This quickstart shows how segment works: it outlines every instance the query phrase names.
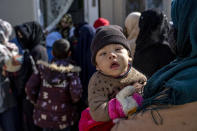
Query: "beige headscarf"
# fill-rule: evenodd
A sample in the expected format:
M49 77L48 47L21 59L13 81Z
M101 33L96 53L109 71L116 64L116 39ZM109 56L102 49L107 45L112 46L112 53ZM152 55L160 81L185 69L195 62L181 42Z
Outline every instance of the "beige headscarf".
M127 33L128 37L127 35L127 38L129 41L130 46L132 55L132 59L133 58L135 51L136 44L135 42L139 33L139 26L138 28L139 19L141 15L141 13L139 12L134 12L130 13L127 17L125 21L125 26Z

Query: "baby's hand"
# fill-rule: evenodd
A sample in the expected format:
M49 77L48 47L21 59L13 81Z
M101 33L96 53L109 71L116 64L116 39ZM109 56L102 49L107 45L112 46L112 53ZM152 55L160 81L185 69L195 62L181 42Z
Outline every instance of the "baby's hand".
M127 116L134 113L135 112L136 112L138 106L140 106L143 100L142 96L140 94L136 93L136 87L132 86L127 86L121 90L116 96L116 98L119 102L125 115L126 116ZM133 85L141 87L140 86L139 84L135 84Z
M143 90L144 84L142 84L138 82L137 82L132 85L135 89L135 92L142 94L143 92Z
M127 96L132 96L133 94L134 92L135 94L135 90L136 90L134 86L127 86L125 87L121 90L120 91L116 96L118 96L118 97L123 99L124 98L129 97Z

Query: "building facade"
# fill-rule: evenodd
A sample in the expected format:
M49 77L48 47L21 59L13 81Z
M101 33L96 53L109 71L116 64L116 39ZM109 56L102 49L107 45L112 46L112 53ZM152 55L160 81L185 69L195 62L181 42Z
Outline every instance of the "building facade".
M84 21L88 22L92 26L94 22L99 16L105 18L109 20L111 24L116 24L124 27L124 21L126 17L130 12L135 11L142 11L146 9L153 8L157 8L163 11L167 16L170 20L170 8L171 0L16 0L18 1L10 0L1 0L0 9L0 18L9 21L13 25L21 24L21 23L29 21L38 21L45 28L49 27L52 28L56 24L63 14L67 12L72 14L74 23L78 23Z
M116 24L122 26L124 26L124 21L127 15L132 12L134 11L138 11L141 12L147 9L156 8L162 11L166 14L169 19L171 19L170 14L170 12L171 0L98 0L100 1L100 5L99 9L100 15L98 16L103 17L109 20L111 24Z

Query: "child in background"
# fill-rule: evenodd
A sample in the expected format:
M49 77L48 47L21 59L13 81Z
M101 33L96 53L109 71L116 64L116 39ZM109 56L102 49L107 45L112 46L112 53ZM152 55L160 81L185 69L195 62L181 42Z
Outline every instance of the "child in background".
M54 57L51 64L41 61L37 61L39 73L37 74L33 74L29 80L26 85L26 91L28 99L34 104L34 111L33 116L35 124L45 129L43 131L71 131L71 126L75 124L75 123L78 118L78 112L77 114L75 103L79 101L81 97L82 93L82 88L80 80L78 75L81 68L75 66L71 64L72 62L66 58L69 56L70 48L70 44L66 39L61 39L56 41L53 45L52 52Z
M107 122L114 119L114 123L118 118L123 118L135 112L137 107L141 105L142 99L138 91L141 90L146 82L146 77L135 69L131 67L131 52L129 47L128 42L122 31L121 27L112 25L110 26L103 26L97 29L97 31L93 41L91 45L92 59L92 63L96 66L97 72L93 74L90 80L88 88L88 95L89 109L83 110L80 121L79 126L80 131L88 130L92 128L96 128L99 130L96 126L101 126L102 122ZM105 130L110 129L110 125L102 125L105 126L99 129ZM87 116L89 112L91 116Z

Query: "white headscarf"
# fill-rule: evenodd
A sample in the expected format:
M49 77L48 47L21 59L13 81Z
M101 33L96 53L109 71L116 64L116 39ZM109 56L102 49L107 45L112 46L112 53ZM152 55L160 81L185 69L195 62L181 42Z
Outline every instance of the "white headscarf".
M9 38L12 33L12 28L11 24L6 21L5 21L1 19L0 20L0 43L4 44L4 43L8 42Z
M9 37L11 36L12 32L12 27L10 23L1 19L0 20L0 58L1 56L0 62L3 61L4 61L6 67L6 71L13 72L15 72L19 70L21 66L22 65L13 65L13 58L17 56L19 52L18 51L18 47L14 44L9 42Z

